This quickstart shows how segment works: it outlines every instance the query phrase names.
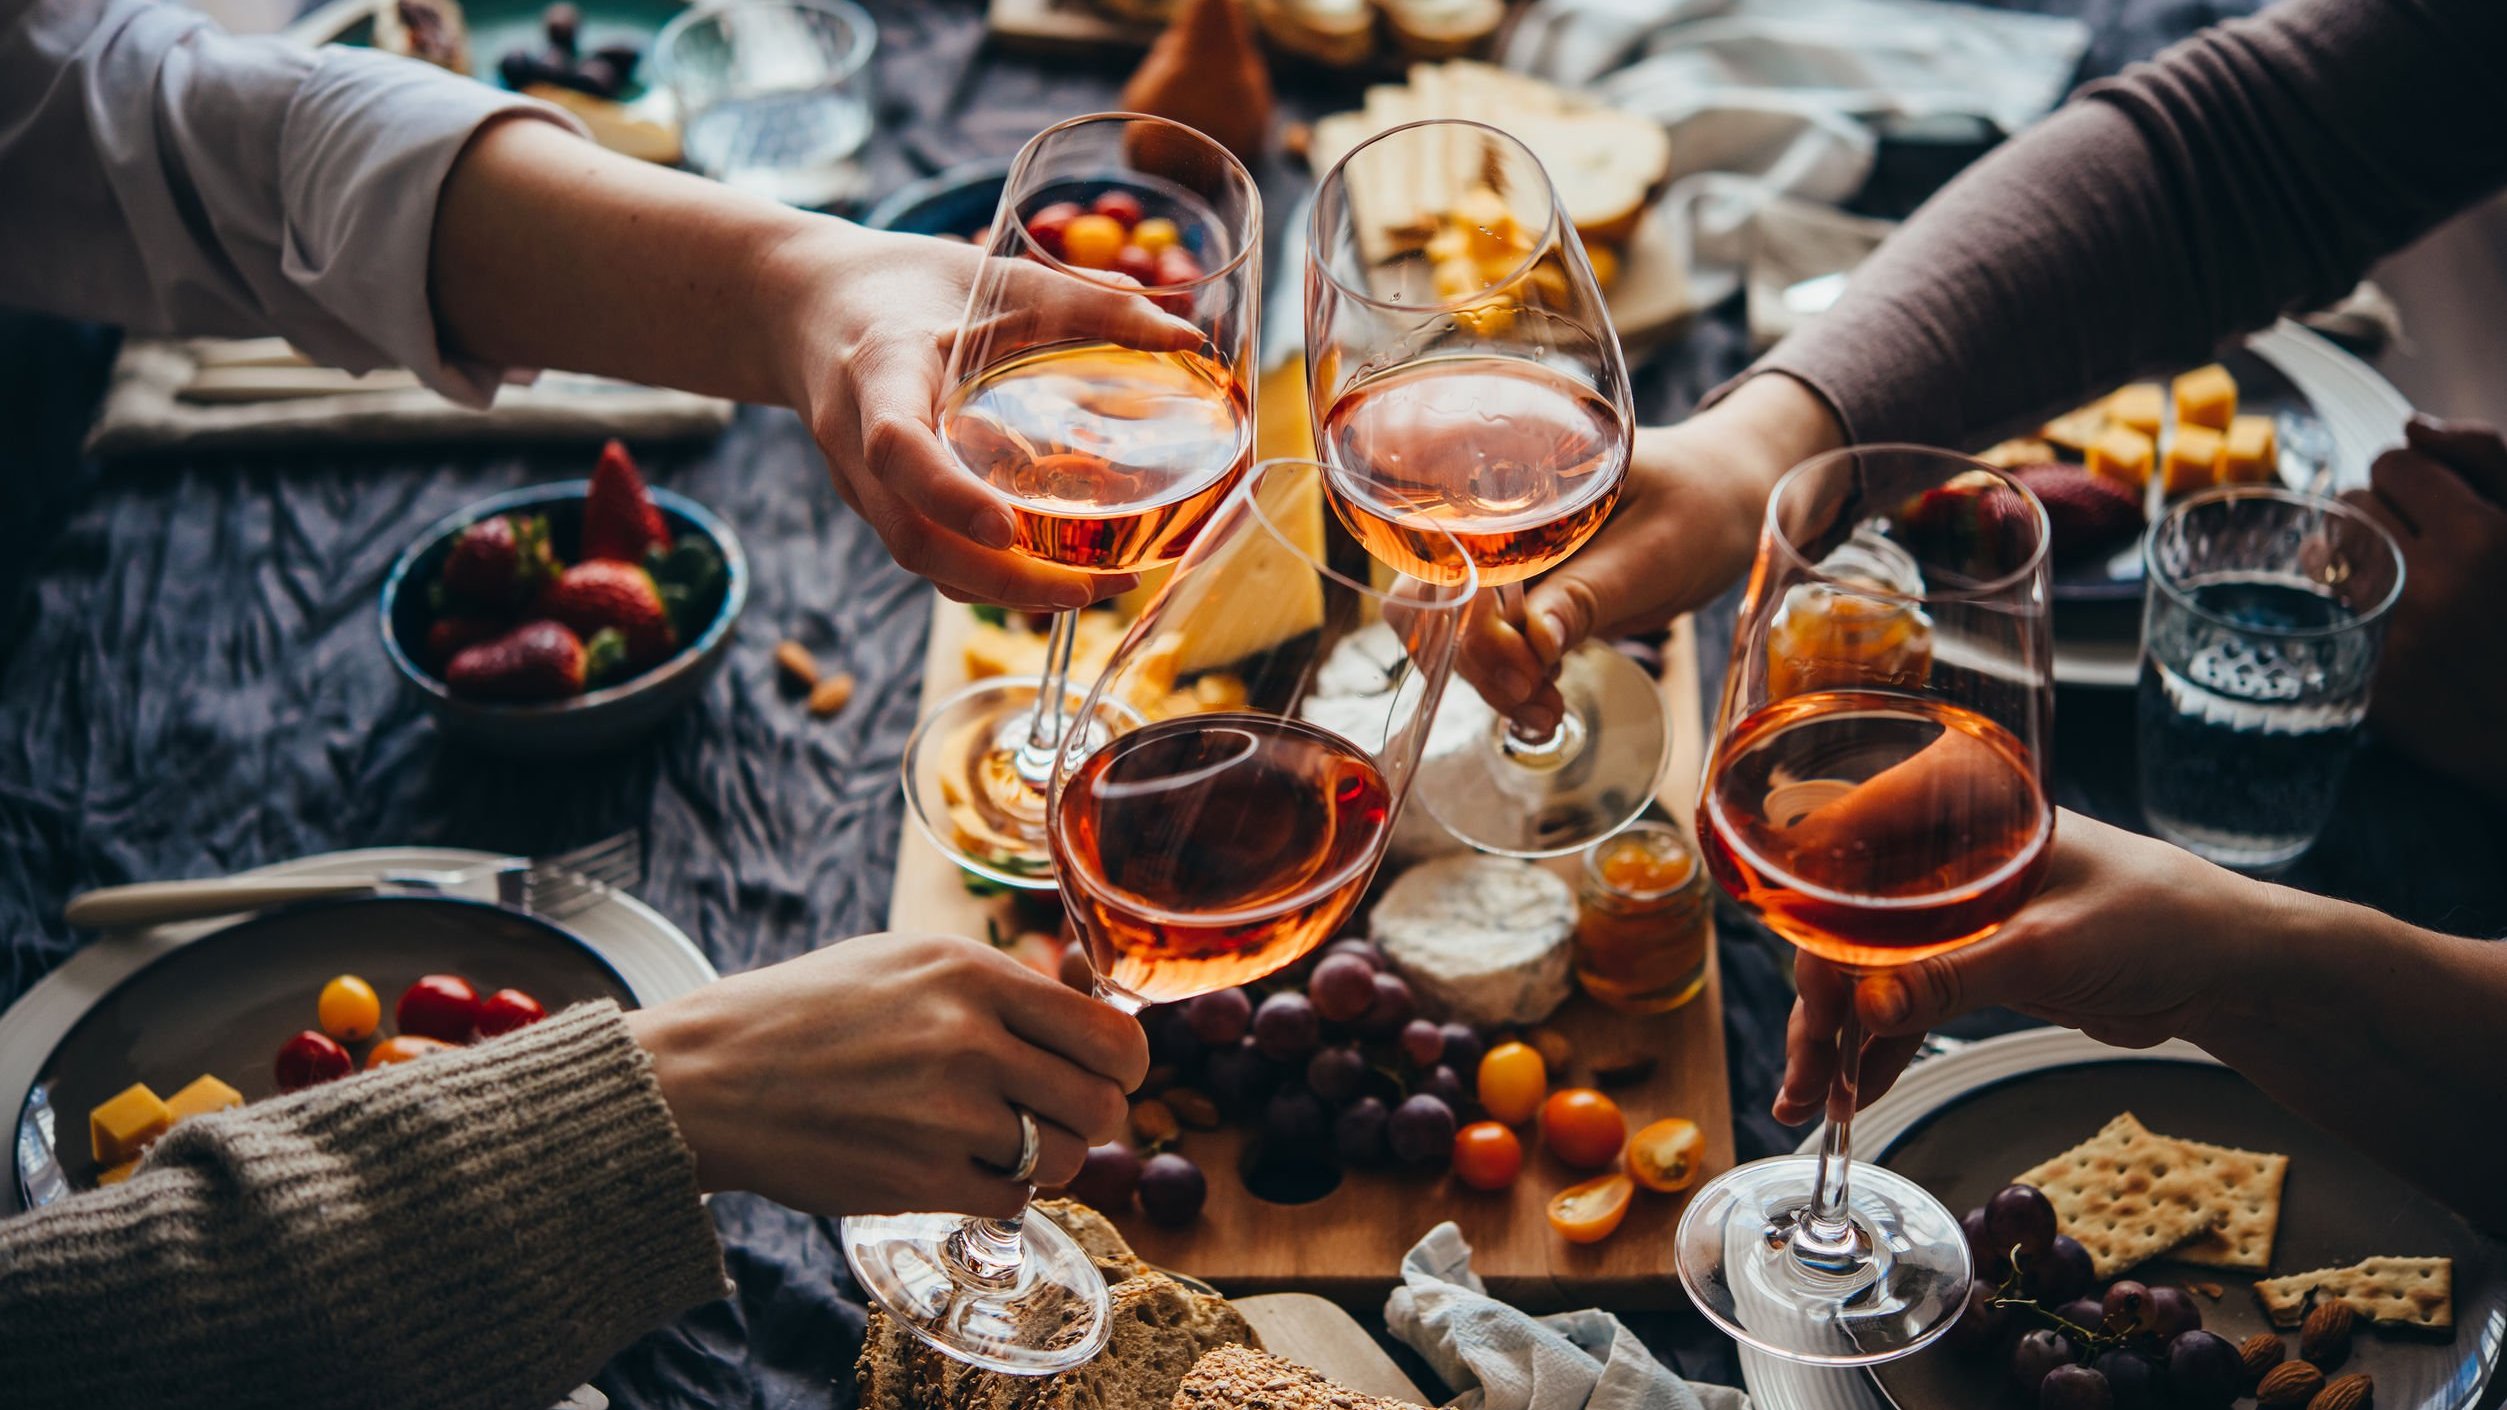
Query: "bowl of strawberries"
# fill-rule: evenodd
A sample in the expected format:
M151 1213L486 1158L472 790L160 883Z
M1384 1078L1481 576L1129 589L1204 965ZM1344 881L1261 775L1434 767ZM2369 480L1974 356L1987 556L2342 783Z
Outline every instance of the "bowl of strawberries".
M591 479L514 490L469 506L428 529L395 563L381 590L381 631L386 652L450 736L499 752L543 756L583 754L621 746L643 735L695 694L727 655L748 590L748 567L736 537L725 523L692 500L648 486L622 443L605 445Z

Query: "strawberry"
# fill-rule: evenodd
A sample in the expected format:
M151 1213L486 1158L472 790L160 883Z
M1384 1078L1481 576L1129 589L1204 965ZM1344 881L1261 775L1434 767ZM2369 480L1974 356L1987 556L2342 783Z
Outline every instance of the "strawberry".
M587 682L602 678L623 651L623 641L616 632L597 632L588 644L563 623L534 619L495 639L468 647L455 656L446 671L446 683L454 693L471 699L520 702L555 700L582 693Z
M582 523L582 557L587 560L612 560L641 564L650 550L668 545L668 526L659 508L653 503L642 476L622 443L614 438L605 444L590 483Z
M604 629L617 631L624 639L628 665L640 670L666 658L676 649L677 637L661 594L649 572L642 566L597 558L565 569L542 594L536 610L587 637Z
M2074 465L2047 463L2016 467L2011 476L2037 495L2047 511L2051 546L2059 559L2088 554L2119 543L2138 533L2144 525L2141 497L2128 487Z
M464 649L501 635L505 625L495 619L455 614L438 618L428 629L425 642L425 655L427 662L440 672Z
M556 565L550 552L546 520L538 515L504 515L482 520L461 529L447 555L437 583L443 603L509 611L527 603L543 582L555 575Z

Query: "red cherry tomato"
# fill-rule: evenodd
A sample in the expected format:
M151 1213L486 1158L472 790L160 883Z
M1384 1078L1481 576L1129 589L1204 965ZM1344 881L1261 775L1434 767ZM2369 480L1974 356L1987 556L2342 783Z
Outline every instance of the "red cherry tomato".
M1094 213L1107 216L1119 222L1126 232L1138 225L1145 215L1141 201L1128 191L1111 190L1097 196L1090 207Z
M1480 1121L1464 1127L1457 1133L1452 1159L1454 1171L1466 1184L1483 1191L1499 1190L1512 1183L1521 1171L1523 1160L1522 1144L1511 1129L1495 1121Z
M478 1034L483 1038L497 1036L542 1020L547 1016L545 1008L536 999L520 990L509 988L497 991L479 1004L475 1023Z
M1152 255L1135 244L1126 244L1119 249L1112 266L1114 272L1128 277L1143 285L1151 285L1157 282L1157 261Z
M275 1065L275 1079L281 1092L291 1092L346 1076L354 1067L349 1054L337 1041L318 1031L306 1029L288 1040L279 1051Z
M451 1050L456 1045L432 1038L403 1035L384 1040L371 1050L365 1064L368 1070L412 1060L435 1052Z
M454 975L434 974L421 977L402 994L395 1007L395 1023L402 1034L431 1038L450 1043L466 1042L472 1034L479 1007L479 995L466 979Z
M1568 1088L1551 1094L1540 1110L1540 1130L1545 1145L1566 1164L1593 1170L1616 1162L1625 1142L1626 1124L1618 1105L1609 1096L1590 1088Z
M1158 254L1155 283L1162 286L1178 286L1192 283L1204 277L1206 270L1190 251L1179 245L1169 247Z
M1047 253L1057 259L1064 255L1062 236L1072 220L1085 212L1076 203L1060 202L1045 206L1028 217L1026 227L1029 234Z

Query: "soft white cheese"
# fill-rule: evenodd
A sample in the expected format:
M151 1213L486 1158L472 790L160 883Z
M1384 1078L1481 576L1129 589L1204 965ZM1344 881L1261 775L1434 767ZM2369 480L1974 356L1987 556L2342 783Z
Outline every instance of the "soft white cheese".
M1572 890L1556 875L1518 859L1471 854L1437 859L1408 870L1390 885L1370 915L1370 934L1393 968L1410 984L1425 1013L1482 1027L1541 1022L1563 1003L1572 990L1571 941L1576 911Z

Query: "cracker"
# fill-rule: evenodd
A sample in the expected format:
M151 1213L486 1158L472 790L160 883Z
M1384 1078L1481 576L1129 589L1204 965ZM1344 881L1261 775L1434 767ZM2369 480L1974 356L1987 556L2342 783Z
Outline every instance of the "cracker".
M2249 1151L2175 1138L2175 1143L2195 1169L2202 1172L2211 1189L2206 1204L2219 1222L2213 1232L2175 1250L2168 1256L2178 1262L2261 1273L2269 1267L2282 1206L2282 1191L2290 1161L2285 1155Z
M2015 1177L2016 1182L2036 1186L2055 1207L2061 1231L2081 1243L2092 1258L2096 1277L2103 1281L2209 1231L2218 1223L2210 1180L2176 1141L2150 1133L2129 1111L2109 1122L2095 1137Z
M2451 1259L2380 1256L2345 1267L2326 1268L2255 1282L2254 1291L2276 1327L2295 1327L2301 1324L2312 1301L2325 1298L2347 1302L2357 1313L2377 1323L2435 1330L2452 1329Z

